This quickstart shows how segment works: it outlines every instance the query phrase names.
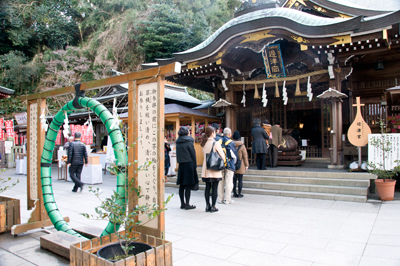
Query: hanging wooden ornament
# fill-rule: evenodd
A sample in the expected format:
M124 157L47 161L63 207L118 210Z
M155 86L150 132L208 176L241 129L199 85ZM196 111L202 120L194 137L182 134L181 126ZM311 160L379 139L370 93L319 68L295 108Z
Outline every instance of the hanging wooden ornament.
M261 99L261 98L258 91L257 86L257 84L255 84L255 88L254 99Z
M276 81L275 86L275 95L273 95L277 98L279 98L280 97L278 84Z
M300 86L299 79L297 79L296 87L295 92L295 96L301 96Z

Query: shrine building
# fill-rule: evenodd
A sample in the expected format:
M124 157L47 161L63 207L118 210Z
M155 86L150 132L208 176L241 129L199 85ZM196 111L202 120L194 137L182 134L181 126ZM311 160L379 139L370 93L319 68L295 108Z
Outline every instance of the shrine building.
M240 132L242 136L250 138L253 118L268 119L272 125L278 122L285 131L298 141L299 147L307 151L307 157L331 158L331 165L343 166L346 155L356 155L356 149L348 142L347 131L354 119L356 111L355 107L356 97L360 97L362 116L373 132L379 132L379 119L386 120L399 112L398 106L387 100L388 94L387 89L397 86L400 79L400 46L399 42L400 4L398 0L373 1L355 0L283 0L279 1L265 0L249 0L235 13L235 17L220 28L202 43L188 50L172 54L174 58L158 59L154 63L143 64L144 68L151 68L178 62L182 64L182 73L166 78L176 84L214 93L216 102L221 98L232 104L232 107L221 108L217 111L224 114L224 126ZM391 130L397 132L397 127ZM364 146L363 153L367 151Z

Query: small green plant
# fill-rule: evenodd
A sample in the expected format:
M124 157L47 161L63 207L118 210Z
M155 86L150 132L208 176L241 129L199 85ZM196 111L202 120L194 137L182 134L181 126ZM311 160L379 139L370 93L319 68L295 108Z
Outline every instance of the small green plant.
M400 172L400 160L394 160L396 166L391 170L386 169L386 161L388 154L392 149L392 144L389 140L388 136L385 129L385 123L380 119L380 138L373 138L370 143L370 144L378 149L382 154L382 158L381 163L368 162L367 167L368 172L377 175L378 178L383 180L390 179L396 175Z
M4 185L4 186L2 185L9 182L13 179L12 177L4 178L0 177L0 193L1 193L13 187L17 184L19 183L19 179L18 178L15 182L11 182L11 184L9 185ZM7 169L2 169L1 168L0 173L2 173Z
M141 187L136 188L134 178L129 179L127 174L125 174L125 194L121 195L114 191L110 197L103 200L100 196L103 192L98 188L95 189L89 185L89 191L93 193L101 202L100 206L95 208L96 215L82 214L85 218L100 220L107 220L114 225L114 231L118 239L119 243L125 255L115 256L111 260L117 260L124 259L130 256L129 253L135 247L128 245L133 241L137 240L137 238L132 236L131 232L139 225L145 225L139 219L139 215L145 214L148 218L148 222L157 217L162 212L166 210L166 206L172 197L173 195L167 197L162 206L156 204L150 205L137 205L133 208L129 210L129 202L136 201L143 196L140 194ZM147 161L142 165L138 166L134 172L134 175L141 171L147 171L153 162ZM122 169L114 163L107 169L113 174L118 174L116 173ZM130 164L129 162L124 172L127 173L127 167L138 164L137 160ZM118 230L119 226L123 227L122 231ZM131 148L135 145L134 143Z

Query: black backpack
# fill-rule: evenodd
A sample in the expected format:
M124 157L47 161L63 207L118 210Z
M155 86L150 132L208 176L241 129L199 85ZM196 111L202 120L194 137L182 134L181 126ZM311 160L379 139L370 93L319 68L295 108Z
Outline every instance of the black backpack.
M235 169L238 170L241 168L242 161L243 160L239 159L239 154L235 165ZM237 152L239 152L239 149L244 145L240 145L237 149Z

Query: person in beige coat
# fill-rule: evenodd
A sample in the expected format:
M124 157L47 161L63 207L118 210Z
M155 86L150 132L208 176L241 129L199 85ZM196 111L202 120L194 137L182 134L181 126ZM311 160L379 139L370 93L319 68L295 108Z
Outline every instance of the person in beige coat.
M278 157L278 150L282 141L282 129L279 124L275 124L275 125L271 127L271 132L273 137L269 139L270 148L269 149L269 161L270 167L277 167Z
M235 171L233 181L233 197L237 198L241 198L244 196L241 193L243 185L243 176L245 172L248 168L249 166L248 155L247 150L244 144L240 139L240 135L239 131L235 131L232 137L233 140L237 149L238 157L239 160L241 160L241 165L239 169ZM236 185L238 181L238 193L236 193Z
M218 184L222 179L222 175L221 171L208 170L206 164L206 154L211 152L214 143L214 151L218 152L218 153L225 162L225 155L222 149L221 144L217 141L215 141L216 133L214 127L207 127L204 134L202 138L201 144L203 152L204 159L202 169L202 181L205 182L206 186L205 190L206 212L215 212L219 210L215 206L217 199L218 188ZM210 204L210 199L211 189L212 191L212 204Z

